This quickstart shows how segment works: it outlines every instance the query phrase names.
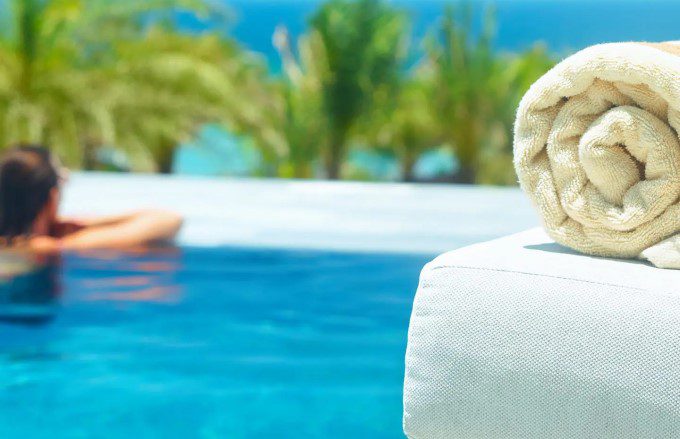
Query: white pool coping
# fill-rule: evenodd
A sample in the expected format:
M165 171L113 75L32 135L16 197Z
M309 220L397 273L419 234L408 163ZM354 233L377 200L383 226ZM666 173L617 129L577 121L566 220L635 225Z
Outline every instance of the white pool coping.
M86 215L114 213L132 209L152 207L174 209L186 217L185 227L178 238L179 244L202 246L234 246L418 253L439 253L472 243L520 231L537 225L538 221L525 196L516 188L501 188L442 185L241 179L95 173L73 173L65 191L62 213L66 215Z

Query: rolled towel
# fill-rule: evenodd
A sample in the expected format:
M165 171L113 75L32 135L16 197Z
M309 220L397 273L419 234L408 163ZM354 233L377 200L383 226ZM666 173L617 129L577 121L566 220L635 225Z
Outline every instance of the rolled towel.
M581 51L561 62L536 82L522 99L517 115L514 146L515 166L522 188L529 194L541 217L548 234L560 244L591 255L647 259L660 268L680 268L680 41L664 43L618 43L597 45Z

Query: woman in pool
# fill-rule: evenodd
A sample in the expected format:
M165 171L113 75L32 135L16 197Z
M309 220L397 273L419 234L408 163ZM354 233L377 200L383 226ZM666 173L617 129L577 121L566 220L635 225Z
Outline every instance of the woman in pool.
M66 180L63 170L47 149L39 146L20 146L6 151L0 160L0 239L8 246L24 246L40 252L76 249L119 248L139 246L172 239L180 229L183 220L177 214L165 211L147 210L123 215L82 220L59 218L58 213L62 183Z

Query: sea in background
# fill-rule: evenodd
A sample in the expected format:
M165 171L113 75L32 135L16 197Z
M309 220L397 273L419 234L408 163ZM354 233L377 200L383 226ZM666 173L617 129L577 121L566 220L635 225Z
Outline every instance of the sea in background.
M392 3L404 9L412 17L413 47L413 61L417 60L417 51L423 38L438 20L447 5L469 4L478 18L489 5L496 10L496 48L501 51L516 51L529 48L536 44L545 44L558 58L593 44L618 41L659 41L680 39L680 1L676 0L472 0L465 2L446 0L393 0ZM305 32L309 18L320 5L323 0L223 0L234 15L227 34L239 41L243 46L263 57L274 75L280 72L280 59L272 43L272 34L277 26L284 24L295 38ZM209 175L254 175L260 164L256 149L247 143L215 127L206 127L194 141L182 147L176 161L174 169L177 173ZM352 167L362 169L364 174L378 180L395 180L399 173L398 163L389 157L358 151L349 156ZM451 171L453 158L440 151L423 157L417 166L416 173L423 178ZM211 24L197 21L190 16L180 15L179 22L184 29L197 31Z
M559 55L564 55L590 45L604 42L644 40L672 40L680 38L678 23L680 19L680 0L500 0L496 1L480 0L464 2L447 0L393 0L392 3L406 10L412 18L414 36L417 43L437 21L447 5L469 4L478 14L490 5L496 9L497 31L497 48L506 52L527 49L538 42L546 44L549 49ZM247 47L264 55L275 72L280 68L279 57L272 45L271 39L275 27L283 23L294 35L300 35L306 28L308 19L323 1L319 0L224 0L234 13L234 22L231 35Z

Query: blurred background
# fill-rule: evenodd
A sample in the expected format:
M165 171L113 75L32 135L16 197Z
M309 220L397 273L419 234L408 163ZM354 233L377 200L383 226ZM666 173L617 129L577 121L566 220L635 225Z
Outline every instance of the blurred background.
M74 172L65 188L61 213L75 217L112 214L151 207L176 210L187 220L174 246L118 251L65 252L54 259L0 251L0 438L160 437L165 438L401 438L404 355L411 309L421 267L439 253L539 225L527 197L517 188L469 185L515 185L512 163L512 130L517 104L529 86L561 58L594 43L630 40L669 40L677 37L680 2L673 0L512 0L455 2L431 0L0 0L0 150L15 143L46 143L74 170L110 172ZM389 184L403 181L446 184Z
M504 185L515 183L511 162L512 127L515 108L527 87L565 55L596 42L630 40L660 40L676 38L680 4L672 0L641 1L633 0L515 0L452 2L435 0L91 0L1 0L0 35L0 146L21 142L46 143L56 150L68 166L76 169L190 174L196 175L474 183Z

